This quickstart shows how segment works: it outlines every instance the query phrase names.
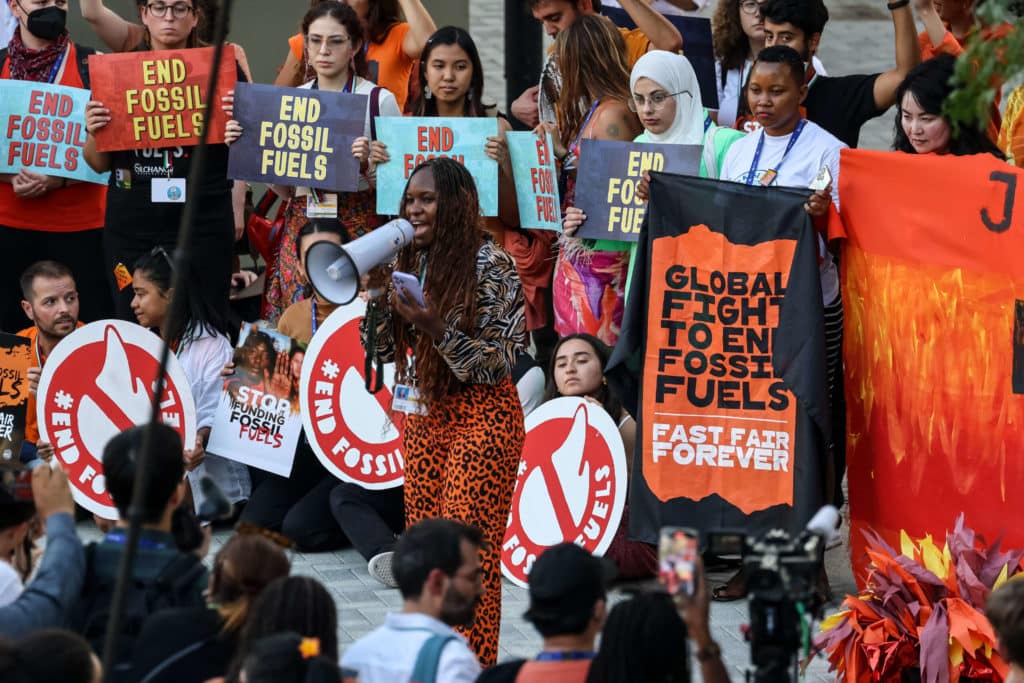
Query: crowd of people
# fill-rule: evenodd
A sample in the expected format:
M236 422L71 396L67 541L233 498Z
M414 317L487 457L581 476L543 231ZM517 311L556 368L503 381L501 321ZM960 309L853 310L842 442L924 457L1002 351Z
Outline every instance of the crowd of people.
M524 441L524 416L545 399L577 395L602 407L617 423L632 467L637 425L604 379L604 367L620 335L636 250L630 243L576 237L587 216L575 203L580 144L585 139L701 146L699 176L751 185L808 188L825 167L829 186L808 192L805 209L819 229L839 203L840 150L857 146L863 124L895 107L893 150L906 154L983 155L1024 164L1023 86L1006 90L976 127L954 124L944 109L956 60L969 36L1002 37L1013 27L982 25L971 2L913 0L925 31L918 35L910 0L888 2L895 35L893 67L881 73L830 77L817 55L829 14L823 0L718 0L712 19L718 108L708 107L672 15L699 11L705 0L523 0L522 5L554 40L535 85L499 113L485 96L483 65L473 35L458 26L437 27L421 0L313 0L286 45L275 85L367 95L365 125L349 151L361 171L357 191L332 194L313 187L271 186L283 204L282 237L268 260L256 306L240 304L233 294L253 284L255 274L239 267L237 243L245 237L251 188L228 175L229 147L247 134L226 97L225 143L209 145L199 181L186 187L196 205L190 259L174 258L183 204L153 202L152 181L190 178L193 147L99 151L96 136L116 115L108 103L91 100L85 111L85 160L94 171L111 173L107 187L26 170L0 177L0 246L9 264L0 275L0 329L32 339L34 388L53 348L84 323L115 317L148 327L174 350L196 403L197 439L185 445L171 428L157 427L141 501L132 501L140 428L121 433L103 451L103 476L121 519L97 521L105 538L83 548L66 473L43 465L55 452L40 436L31 398L21 462L33 467L31 504L0 490L0 637L0 679L7 681L256 681L570 681L689 680L691 666L707 681L729 680L708 624L708 602L743 595L742 577L678 604L664 594L644 593L608 609L610 577L649 578L657 572L657 550L627 536L628 509L604 561L568 543L544 551L529 573L529 619L545 641L537 658L497 665L502 593L500 552ZM279 353L254 330L244 369L230 362L241 324L260 319L304 346L338 307L312 288L305 256L317 242L345 244L378 228L377 168L392 158L376 132L378 118L404 116L497 118L497 134L479 142L498 167L498 216L483 218L474 176L454 159L432 158L411 171L398 213L415 228L412 243L362 279L368 314L359 330L368 355L395 365L395 382L414 393L419 408L402 417L405 485L380 491L338 481L301 438L290 477L268 474L205 451L225 375L258 372L294 397L302 352ZM11 39L0 55L0 77L89 89L88 37L68 35L69 0L8 0ZM341 653L334 597L315 579L292 575L284 546L317 553L350 545L366 559L371 576L402 593L403 609ZM190 50L212 42L216 0L137 0L138 16L121 17L99 0L80 0L80 11L107 50ZM551 135L562 204L562 232L521 228L506 132L515 128ZM823 240L820 263L832 429L825 499L841 505L845 456L840 265ZM141 513L143 528L111 665L104 673L100 662L132 505ZM1014 667L1024 667L1024 599L1013 582L991 598L1000 606L992 620ZM236 531L206 567L210 528L199 523L208 478L235 507ZM229 45L237 82L253 82L242 37ZM392 282L391 271L415 274L423 300ZM33 540L44 535L45 554L33 555ZM601 9L636 26L621 29Z

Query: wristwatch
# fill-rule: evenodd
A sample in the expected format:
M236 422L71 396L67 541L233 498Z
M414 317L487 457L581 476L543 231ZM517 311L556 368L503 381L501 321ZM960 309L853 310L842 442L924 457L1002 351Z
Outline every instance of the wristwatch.
M887 3L888 9L892 11L906 6L909 4L909 0L897 0Z
M720 659L721 653L721 647L713 640L696 650L695 655L696 658L699 662L704 663L718 659Z

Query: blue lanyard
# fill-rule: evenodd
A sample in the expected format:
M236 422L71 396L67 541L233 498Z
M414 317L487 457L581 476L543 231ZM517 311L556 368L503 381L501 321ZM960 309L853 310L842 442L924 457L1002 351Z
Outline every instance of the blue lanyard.
M316 303L315 302L315 298L311 297L311 320L312 336L315 336L318 328L317 311Z
M713 122L710 116L706 114L704 122L704 133L706 134L710 128Z
M789 153L795 145L806 123L806 119L801 118L793 132L784 152L782 157L773 169L769 169L773 174L773 180L777 175L778 171ZM746 185L753 185L763 149L766 132L762 129L751 167L747 175L746 180Z
M54 83L58 73L59 72L65 56L67 52L67 49L64 49L58 56L52 67L49 75L47 81L49 83Z
M169 548L168 544L150 539L140 537L138 540L138 549L161 550ZM115 531L111 531L105 537L104 541L121 545L126 544L127 538L125 533Z
M542 651L535 658L537 662L550 661L571 661L592 660L596 657L596 653L592 651L568 651L564 652L558 651Z
M593 102L587 115L584 120L574 141L570 146L568 151L570 155L575 155L575 152L590 122L592 117L600 103L600 99Z
M355 83L356 76L353 72L346 84L343 88L341 92L344 93L349 93L353 92ZM319 90L318 78L314 79L310 89L315 90Z

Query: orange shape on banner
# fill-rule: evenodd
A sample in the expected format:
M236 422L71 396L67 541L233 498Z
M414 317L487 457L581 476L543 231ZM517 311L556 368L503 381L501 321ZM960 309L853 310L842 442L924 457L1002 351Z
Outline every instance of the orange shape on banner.
M959 513L991 543L1005 529L1004 547L1024 546L1024 531L1009 522L1014 514L1013 494L1024 485L1024 460L1019 456L1024 437L1024 233L1024 173L986 154L968 157L926 156L843 150L841 164L842 223L835 219L829 229L833 237L846 239L842 251L845 322L844 352L848 431L847 454L851 525L852 560L861 579L867 562L861 529L875 529L889 544L898 544L900 528L913 537L944 536Z
M775 335L797 241L775 240L752 246L731 243L726 236L700 225L679 236L654 239L652 247L647 346L643 384L643 474L652 492L663 502L680 497L699 501L715 493L747 514L793 501L796 399L774 373L772 362Z
M208 143L223 143L227 116L221 107L221 98L233 89L237 77L236 64L231 49L222 54L216 94L207 93L214 55L214 47L192 49L91 55L88 60L93 99L102 103L111 113L111 123L96 132L97 148L100 152L197 145L199 141L206 109L210 109L210 127Z

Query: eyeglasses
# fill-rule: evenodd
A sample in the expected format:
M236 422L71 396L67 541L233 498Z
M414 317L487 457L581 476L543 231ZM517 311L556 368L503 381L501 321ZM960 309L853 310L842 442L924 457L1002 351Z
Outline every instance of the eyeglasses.
M148 11L155 17L162 18L166 16L169 9L174 19L181 19L195 11L194 7L182 2L171 5L158 2L156 3L151 3L146 6Z
M669 98L684 94L693 95L689 91L686 90L675 93L657 92L651 94L647 97L640 95L633 95L627 103L629 109L635 113L641 109L649 102L652 108L656 111L661 109Z
M739 6L742 12L748 15L753 16L760 14L760 9L764 2L759 2L756 0L743 0Z
M314 52L318 52L322 50L325 45L329 52L338 49L352 38L349 36L331 36L325 39L319 36L312 36L307 39L309 46Z

